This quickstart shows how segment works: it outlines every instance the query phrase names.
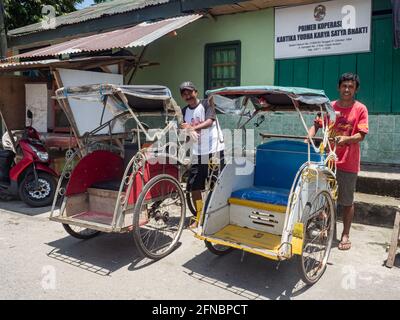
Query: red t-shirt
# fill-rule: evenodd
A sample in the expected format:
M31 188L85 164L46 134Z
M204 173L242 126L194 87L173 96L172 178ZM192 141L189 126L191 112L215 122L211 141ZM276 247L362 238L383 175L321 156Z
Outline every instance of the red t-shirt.
M331 104L336 112L336 119L330 134L331 137L342 136L351 136L361 132L367 134L368 132L368 111L365 105L356 100L352 107L344 108L339 107L337 101L335 101ZM360 144L358 143L340 146L337 146L336 153L338 158L337 165L337 169L348 172L357 173L360 171Z

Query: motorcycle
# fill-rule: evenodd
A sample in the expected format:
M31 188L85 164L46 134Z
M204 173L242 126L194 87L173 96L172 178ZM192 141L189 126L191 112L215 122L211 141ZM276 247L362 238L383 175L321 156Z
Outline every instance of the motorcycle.
M19 141L15 141L15 136L7 127L2 113L1 116L5 125L9 140L9 143L4 143L3 137L3 150L0 150L0 195L8 197L18 197L24 202L30 206L35 207L41 207L50 205L53 200L56 188L56 179L58 176L54 170L50 168L50 160L49 155L36 129L32 127L33 114L29 109L26 116L30 121L30 125L26 126ZM17 161L16 162L16 158L21 158Z

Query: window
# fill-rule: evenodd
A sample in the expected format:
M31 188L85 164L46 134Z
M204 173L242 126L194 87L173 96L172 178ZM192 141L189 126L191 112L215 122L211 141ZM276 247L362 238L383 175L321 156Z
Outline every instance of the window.
M205 90L214 89L227 86L236 86L240 85L241 48L241 44L239 40L234 42L230 42L211 44L207 44L205 48Z

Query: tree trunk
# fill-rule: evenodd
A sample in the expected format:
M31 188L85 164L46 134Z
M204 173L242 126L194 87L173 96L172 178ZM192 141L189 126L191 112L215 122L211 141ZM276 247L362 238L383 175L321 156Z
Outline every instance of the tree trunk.
M0 0L0 58L5 58L7 54L7 39L5 22L4 5L3 0Z

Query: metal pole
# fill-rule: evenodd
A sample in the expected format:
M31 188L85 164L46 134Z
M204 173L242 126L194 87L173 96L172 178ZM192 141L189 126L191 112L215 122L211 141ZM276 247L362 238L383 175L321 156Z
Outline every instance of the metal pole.
M0 0L0 59L2 59L6 57L7 53L7 38L5 21L5 17L4 4L3 0Z

